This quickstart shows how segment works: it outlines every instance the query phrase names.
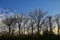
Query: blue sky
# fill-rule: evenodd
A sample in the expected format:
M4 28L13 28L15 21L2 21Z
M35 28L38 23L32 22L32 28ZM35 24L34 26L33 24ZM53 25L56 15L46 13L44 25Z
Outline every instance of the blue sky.
M28 13L35 10L36 9L40 9L44 11L48 11L48 15L54 15L58 13L60 13L60 0L0 0L0 8L8 9L12 9L16 10L17 13L22 13L26 15L28 15Z

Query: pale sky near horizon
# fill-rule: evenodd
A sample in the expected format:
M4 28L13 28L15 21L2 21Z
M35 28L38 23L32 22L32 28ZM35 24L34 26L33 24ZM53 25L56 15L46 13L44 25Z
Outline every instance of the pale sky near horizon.
M0 8L7 9L12 9L16 10L17 13L22 13L26 15L28 15L28 13L35 10L36 9L40 9L44 11L48 11L48 15L54 15L58 13L60 13L60 0L0 0Z

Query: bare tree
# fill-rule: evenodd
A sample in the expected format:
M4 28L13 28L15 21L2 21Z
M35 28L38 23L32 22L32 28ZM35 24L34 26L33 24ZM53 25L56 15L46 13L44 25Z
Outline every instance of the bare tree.
M22 14L16 14L17 21L19 30L19 35L20 35L21 23L24 19L26 17Z
M39 9L40 10L35 10L35 11L30 13L30 17L36 22L38 29L38 34L39 32L39 26L41 31L41 25L40 27L42 18L44 18L44 16L45 16L47 12L43 12Z
M15 24L16 23L16 19L12 17L6 17L2 22L8 26L9 28L9 35L11 32L11 28L12 24Z

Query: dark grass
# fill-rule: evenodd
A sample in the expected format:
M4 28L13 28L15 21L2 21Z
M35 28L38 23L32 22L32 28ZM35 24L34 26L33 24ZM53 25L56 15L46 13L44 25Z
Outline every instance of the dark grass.
M49 34L51 33L44 33L43 35L37 34L35 34L31 35L33 34L25 35L23 34L14 36L10 35L2 35L0 38L0 40L60 40L60 36L54 35L53 33Z

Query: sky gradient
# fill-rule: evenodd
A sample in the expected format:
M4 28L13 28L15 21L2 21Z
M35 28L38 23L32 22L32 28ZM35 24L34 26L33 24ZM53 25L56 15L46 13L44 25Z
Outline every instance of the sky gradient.
M0 0L0 8L8 9L12 9L16 10L17 13L22 13L26 15L28 15L28 13L35 10L36 9L40 9L44 11L48 11L48 15L52 15L52 16L58 13L60 13L60 0Z

